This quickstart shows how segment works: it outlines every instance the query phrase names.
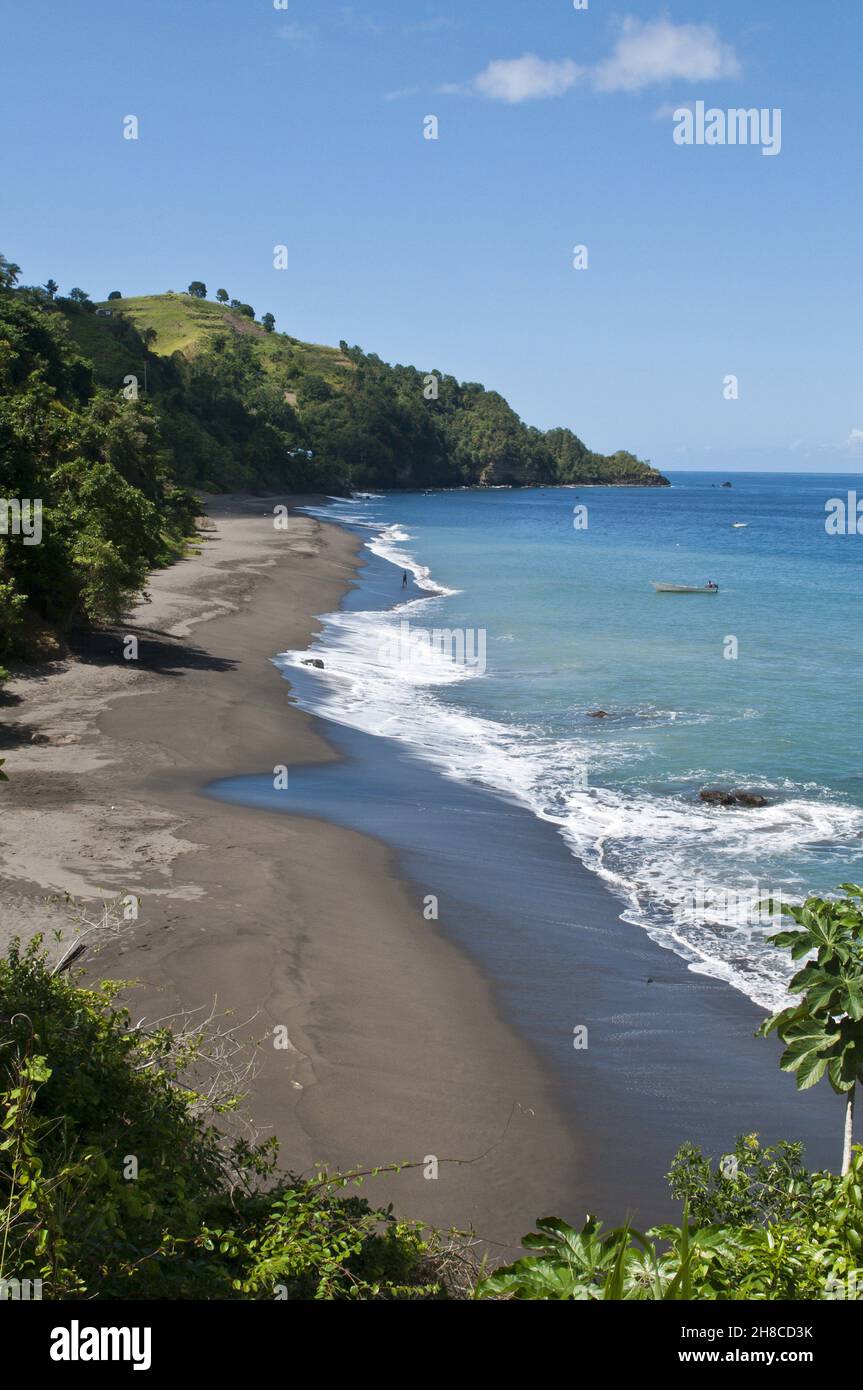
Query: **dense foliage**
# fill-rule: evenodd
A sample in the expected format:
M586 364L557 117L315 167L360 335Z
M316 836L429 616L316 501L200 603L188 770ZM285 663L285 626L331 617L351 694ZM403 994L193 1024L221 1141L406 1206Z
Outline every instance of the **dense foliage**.
M320 1173L302 1181L276 1171L274 1145L224 1137L225 1115L237 1102L213 1085L214 1044L208 1033L132 1026L128 1012L115 1003L121 983L86 988L50 970L36 942L23 952L16 944L0 964L0 1280L41 1280L42 1298L370 1299L442 1297L440 1262L417 1226L397 1222L389 1211L375 1210L358 1195L344 1195L352 1179Z
M71 345L61 314L7 289L0 289L0 497L4 511L0 524L0 660L17 651L27 603L35 614L62 629L78 620L100 620L111 617L142 587L147 571L175 555L196 511L193 497L173 482L152 407L97 386L91 367ZM6 504L9 498L29 509L31 526L38 520L42 535L35 541L9 523Z
M299 391L300 418L316 451L340 468L351 468L355 486L389 487L622 483L654 484L661 481L659 475L628 453L608 458L591 453L571 431L562 428L547 433L525 426L502 396L475 383L460 383L453 377L437 372L425 374L412 367L390 366L355 347L346 352L355 369L349 389L337 392L317 378L304 378Z
M738 1138L735 1149L714 1167L695 1146L687 1145L678 1153L669 1176L674 1194L686 1203L681 1226L663 1225L640 1234L628 1225L605 1233L593 1217L578 1231L556 1218L543 1219L523 1243L533 1253L481 1281L477 1296L531 1300L687 1300L734 1301L858 1299L863 1296L863 1154L857 1149L845 1177L803 1169L799 1144L762 1149L755 1135Z

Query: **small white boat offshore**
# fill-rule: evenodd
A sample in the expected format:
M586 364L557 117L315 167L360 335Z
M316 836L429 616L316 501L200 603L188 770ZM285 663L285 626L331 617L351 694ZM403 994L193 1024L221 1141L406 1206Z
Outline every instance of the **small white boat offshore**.
M708 594L716 594L720 591L718 585L712 583L699 586L690 586L652 581L654 589L658 593Z

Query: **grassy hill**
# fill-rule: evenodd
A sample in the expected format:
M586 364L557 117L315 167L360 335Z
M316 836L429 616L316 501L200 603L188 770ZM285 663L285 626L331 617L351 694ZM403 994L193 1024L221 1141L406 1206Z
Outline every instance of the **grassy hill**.
M167 358L177 351L190 360L213 345L215 338L226 333L247 336L253 344L255 353L265 370L280 381L296 379L309 372L319 375L335 388L344 387L355 365L337 348L303 342L286 334L267 331L262 325L236 309L186 294L167 293L100 302L96 307L131 322L142 337L149 332L153 335L149 342L152 352ZM100 353L98 340L105 337L102 320L95 316L96 332L90 331L89 345L94 353Z
M131 320L140 333L150 328L155 335L153 349L161 355L169 356L177 350L191 357L200 346L217 333L228 330L248 332L255 336L264 337L264 330L260 325L221 305L191 296L170 293L159 295L142 296L103 302L99 308L121 314Z

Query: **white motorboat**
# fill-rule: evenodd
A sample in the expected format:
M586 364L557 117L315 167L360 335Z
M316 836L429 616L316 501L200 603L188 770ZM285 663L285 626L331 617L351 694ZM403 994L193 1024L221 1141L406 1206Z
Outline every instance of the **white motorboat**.
M720 591L718 585L710 584L699 586L690 586L652 581L655 591L659 593L707 594L716 594Z

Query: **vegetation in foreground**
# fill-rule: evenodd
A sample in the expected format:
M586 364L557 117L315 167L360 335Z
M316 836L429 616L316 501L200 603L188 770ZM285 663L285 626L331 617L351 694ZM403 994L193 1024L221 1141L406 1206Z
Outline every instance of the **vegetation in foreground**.
M69 973L74 947L52 969L37 941L26 949L14 944L0 968L0 1281L41 1280L42 1298L358 1299L362 1300L482 1298L533 1300L798 1300L863 1297L863 1152L844 1144L842 1175L805 1170L799 1143L762 1147L755 1135L742 1136L716 1166L690 1143L679 1150L668 1177L683 1210L681 1222L640 1233L627 1224L606 1232L592 1216L580 1230L548 1217L523 1241L530 1254L493 1274L473 1267L469 1237L444 1237L371 1206L351 1189L369 1175L317 1173L306 1179L278 1172L276 1144L229 1136L228 1117L237 1113L243 1069L236 1028L182 1020L135 1026L117 1000L122 983L86 987ZM791 985L801 1003L769 1021L787 1040L781 1063L805 1089L824 1075L847 1100L860 1080L859 1005L863 975L863 888L847 883L844 898L783 906L798 926L772 940L807 960Z
M129 1013L115 1002L124 984L112 981L91 989L50 968L37 941L25 950L14 944L0 969L0 1277L14 1289L39 1279L42 1299L400 1299L442 1297L453 1278L444 1242L345 1191L363 1179L319 1172L304 1180L277 1173L275 1145L226 1136L226 1125L238 1102L226 1087L237 1052L231 1029L132 1025Z
M755 1134L738 1138L733 1150L714 1167L695 1145L682 1146L669 1173L673 1194L685 1204L681 1226L663 1225L641 1234L628 1225L603 1233L601 1223L590 1217L580 1231L555 1218L542 1219L522 1243L534 1253L480 1281L476 1296L525 1300L603 1300L690 1301L863 1299L863 1153L856 1150L844 1178L828 1172L810 1173L803 1167L801 1145L785 1143L763 1148Z

